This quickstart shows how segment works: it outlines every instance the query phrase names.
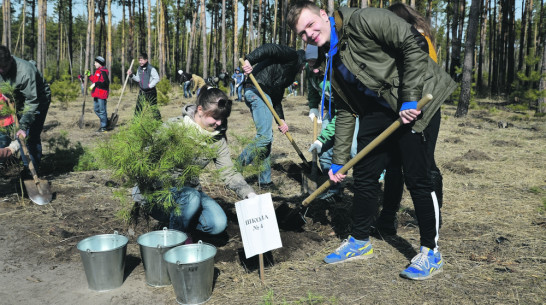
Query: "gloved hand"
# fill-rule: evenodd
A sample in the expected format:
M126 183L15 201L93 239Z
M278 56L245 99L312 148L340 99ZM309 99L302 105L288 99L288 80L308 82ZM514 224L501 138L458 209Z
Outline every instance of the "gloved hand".
M247 197L249 199L257 196L257 194L253 192L252 192L248 194Z
M314 150L316 150L317 153L320 153L322 148L323 143L321 141L317 140L309 147L308 151L311 152Z
M26 135L26 131L25 131L21 129L18 131L17 130L16 136L19 138L21 134L23 138L26 138L27 134Z
M93 84L89 86L89 91L92 91L94 89L95 85L95 83L93 83Z
M322 121L319 114L318 108L311 108L308 115L311 120L312 123L315 117L317 117L317 123L322 123Z
M91 74L90 70L86 70L84 73L85 75L89 77Z

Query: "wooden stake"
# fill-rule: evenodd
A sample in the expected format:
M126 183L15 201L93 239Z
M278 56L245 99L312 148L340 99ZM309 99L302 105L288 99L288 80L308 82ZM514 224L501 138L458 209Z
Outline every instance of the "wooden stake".
M263 254L259 254L259 263L260 273L260 277L262 284L265 284L264 279L265 278L264 271L264 261Z

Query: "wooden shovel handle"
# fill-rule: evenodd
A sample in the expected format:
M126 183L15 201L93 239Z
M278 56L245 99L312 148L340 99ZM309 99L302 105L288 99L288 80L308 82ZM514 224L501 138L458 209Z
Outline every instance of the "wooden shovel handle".
M127 76L125 80L124 85L120 94L120 96L114 113L117 114L122 98L123 94L127 84L128 80L131 77ZM129 69L130 70L131 70L134 62L134 59L132 59Z
M366 155L381 143L397 129L403 125L402 118L397 118L399 119L394 122L384 131L365 147L353 158L342 167L338 172L339 173L344 174L350 169ZM328 189L331 185L335 184L329 179L318 188L301 203L304 207L314 200L319 195ZM431 94L426 94L419 102L417 106L418 111L421 109L433 98Z
M260 94L263 100L273 115L278 125L281 126L282 122L280 118L272 106L264 92L262 90L252 73L247 74L251 80L253 84ZM309 167L307 161L305 157L293 139L290 133L286 132L285 134L288 139L296 151L299 156L302 160L305 167ZM242 66L244 66L244 62L243 58L239 58L240 62Z
M28 149L26 145L25 137L21 135L18 136L18 137L20 141L22 150L28 161L28 166L31 173L33 177L33 179L36 185L39 185L40 182L36 171L33 163L30 157L30 155ZM16 110L14 104L7 98L5 98L6 101L10 108L14 113L12 115L14 119L16 128L18 131L19 127L19 122L17 116L15 112Z

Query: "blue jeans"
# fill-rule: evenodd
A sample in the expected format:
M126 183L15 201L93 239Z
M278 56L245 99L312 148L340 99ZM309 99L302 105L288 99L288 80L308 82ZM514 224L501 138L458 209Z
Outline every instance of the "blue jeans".
M259 156L264 159L264 166L259 175L259 184L266 184L271 182L271 159L270 161L271 146L273 139L273 134L272 130L273 118L272 113L261 98L257 89L253 87L245 88L245 102L251 112L257 132L253 142L246 146L238 158L238 161L243 165L247 165L253 162L254 159ZM266 94L270 103L271 102L271 98Z
M184 94L184 98L189 98L187 97L191 98L192 96L190 87L190 83L188 80L186 83L185 81L183 86Z
M100 121L100 127L102 128L106 128L108 124L107 109L107 100L104 99L94 98L94 110L95 114L99 117Z
M235 86L233 82L231 80L229 83L230 91L229 96L231 97L235 95Z
M213 235L222 233L227 228L227 217L225 213L217 202L204 193L191 187L184 187L181 189L172 189L171 192L179 209L179 214L174 208L168 212L155 205L151 212L152 217L160 221L169 222L169 229L179 230L185 232L190 232L194 229Z

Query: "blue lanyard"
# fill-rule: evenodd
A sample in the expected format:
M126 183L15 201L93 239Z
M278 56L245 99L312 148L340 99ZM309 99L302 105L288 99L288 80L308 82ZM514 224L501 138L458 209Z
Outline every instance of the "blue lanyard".
M329 113L330 119L332 118L331 113L332 86L331 82L332 78L332 68L333 56L337 54L338 37L335 28L335 20L333 17L329 17L331 25L330 46L327 56L327 60L326 69L323 80L323 84L321 100L321 118L323 117L324 109L324 96L326 84L327 80L330 79L329 93Z

